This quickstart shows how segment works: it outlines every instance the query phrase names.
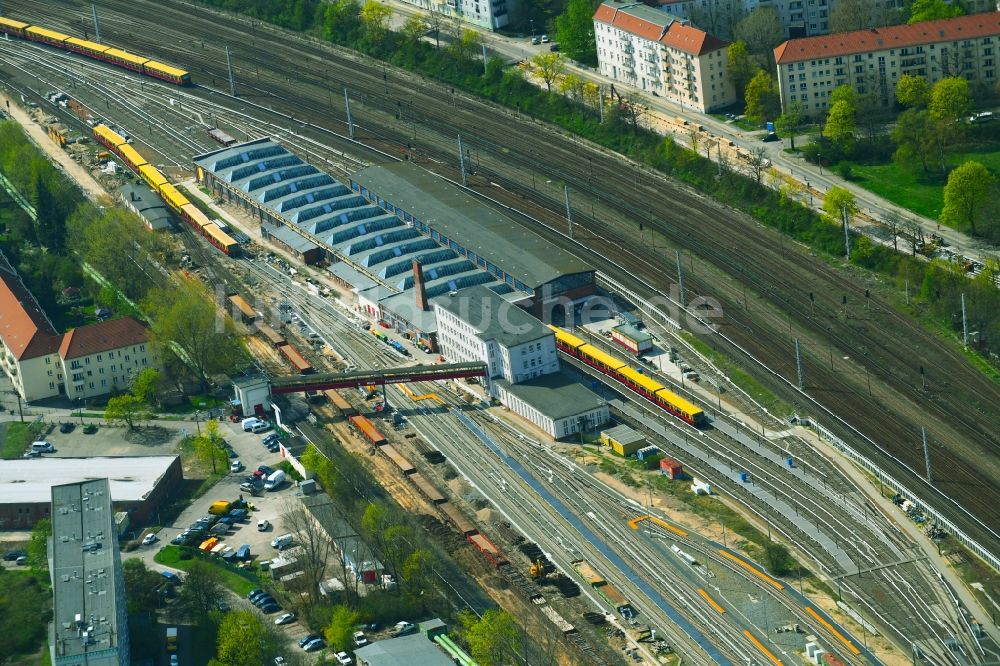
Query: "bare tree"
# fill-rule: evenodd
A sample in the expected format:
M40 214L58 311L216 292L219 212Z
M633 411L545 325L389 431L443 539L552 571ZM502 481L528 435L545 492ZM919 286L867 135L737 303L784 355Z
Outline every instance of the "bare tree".
M735 27L746 13L743 3L739 0L706 0L695 4L691 11L691 19L692 23L709 33L730 41L734 36Z
M282 519L287 531L292 534L296 544L302 547L299 562L301 564L310 601L314 605L319 599L319 584L325 579L329 560L333 551L331 538L310 512L297 501L288 500Z
M759 146L752 149L746 158L751 172L758 184L761 183L764 170L770 165L770 161L766 156L766 150Z
M901 224L903 225L904 233L910 240L911 246L911 254L915 255L918 247L923 244L924 240L923 235L923 230L921 226L916 220L911 219L907 219Z
M883 221L885 225L892 237L894 251L898 252L898 238L903 229L903 220L901 216L897 211L890 209Z

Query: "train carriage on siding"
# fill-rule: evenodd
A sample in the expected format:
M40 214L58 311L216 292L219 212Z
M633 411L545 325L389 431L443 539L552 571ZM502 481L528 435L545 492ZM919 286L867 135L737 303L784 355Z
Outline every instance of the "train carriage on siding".
M115 153L120 155L118 148L127 143L126 139L111 129L104 125L97 125L93 127L92 132L96 140L110 149Z
M662 388L656 395L658 404L690 424L700 427L707 425L707 418L703 411L695 405L675 394L667 388Z
M65 42L72 37L68 35L36 26L28 26L25 30L24 36L29 40L49 44L61 48L66 48Z
M605 352L589 344L585 344L578 348L579 358L589 365L595 367L603 372L617 376L617 371L622 368L628 366L628 364L612 355Z
M110 47L90 41L81 39L75 37L71 37L65 40L65 45L68 50L96 59L103 59L103 55Z
M168 182L161 185L159 192L161 196L171 209L180 214L182 206L190 204L187 198L172 184Z
M153 60L148 60L143 65L143 72L148 75L178 85L191 85L190 75L187 71Z
M585 345L586 341L570 333L552 325L548 325L554 334L557 347L561 350L576 357L579 357L579 348Z
M331 405L341 413L345 417L350 417L356 415L356 410L343 398L339 392L334 389L326 389L324 393Z
M202 228L202 233L210 243L226 254L232 256L238 254L239 250L239 244L231 237L220 229L213 223L209 223ZM299 356L302 361L301 367L297 366L300 374L306 374L312 372L312 366Z
M110 63L139 73L144 73L143 69L143 65L151 60L147 57L139 56L118 48L112 47L103 52L101 59Z
M23 38L25 37L25 31L31 24L3 17L0 17L0 32L5 34Z
M168 182L166 178L153 166L147 163L139 167L138 171L140 176L150 187L153 191L158 192L160 188Z
M123 161L130 169L138 174L140 167L148 164L147 160L140 155L132 146L126 143L119 146L117 152Z
M209 225L214 225L208 217L199 209L194 204L190 203L182 204L180 213L181 217L200 233L204 233L204 228Z

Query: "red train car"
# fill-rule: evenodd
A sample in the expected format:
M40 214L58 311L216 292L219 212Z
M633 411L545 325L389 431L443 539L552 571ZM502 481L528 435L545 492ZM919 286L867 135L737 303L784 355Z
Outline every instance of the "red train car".
M475 533L466 537L484 556L494 567L500 567L508 562L498 547L494 544L485 536L479 533Z
M369 442L376 446L381 446L386 444L387 440L378 430L366 417L359 415L349 416L349 421L354 425Z

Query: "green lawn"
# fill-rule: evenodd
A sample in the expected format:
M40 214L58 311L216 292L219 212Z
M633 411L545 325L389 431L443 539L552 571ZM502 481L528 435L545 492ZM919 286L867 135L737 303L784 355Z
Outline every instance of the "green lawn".
M0 424L0 437L3 441L2 459L15 459L20 458L30 443L35 440L40 431L40 424L15 422Z
M237 594L243 597L253 589L260 587L260 581L253 572L238 573L213 559L202 557L200 559L211 564L220 572L221 582L228 588ZM156 562L167 566L185 571L189 568L194 559L180 559L181 551L177 546L169 545L163 547L154 557Z
M852 165L852 171L856 178L856 184L908 210L932 219L938 219L943 205L943 189L946 182L946 176L936 173L924 174L918 164L913 168L893 163L879 165ZM1000 172L1000 143L984 141L975 147L969 146L968 150L950 155L947 161L951 167L957 166L967 161L977 161L985 165L995 173Z

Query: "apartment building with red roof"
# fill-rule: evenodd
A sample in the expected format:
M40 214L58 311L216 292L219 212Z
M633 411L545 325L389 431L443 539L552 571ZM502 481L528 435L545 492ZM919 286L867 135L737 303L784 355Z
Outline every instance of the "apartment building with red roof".
M736 102L736 89L729 76L726 52L727 42L692 26L688 22L637 2L606 0L597 9L594 16L595 33L600 72L606 76L651 94L663 97L684 107L701 112L722 108Z
M860 94L874 93L885 107L893 106L897 82L904 74L924 76L932 84L946 77L961 76L969 80L974 90L978 87L994 88L998 80L1000 53L1000 12L988 12L954 18L789 40L774 49L782 108L793 102L800 103L807 114L819 115L828 109L830 93L839 86L849 85Z
M142 323L131 317L99 322L75 328L64 334L57 332L50 320L4 255L0 252L0 368L10 379L23 400L30 402L63 395L73 400L83 400L128 389L133 378L144 369L155 364L150 350L148 331Z

